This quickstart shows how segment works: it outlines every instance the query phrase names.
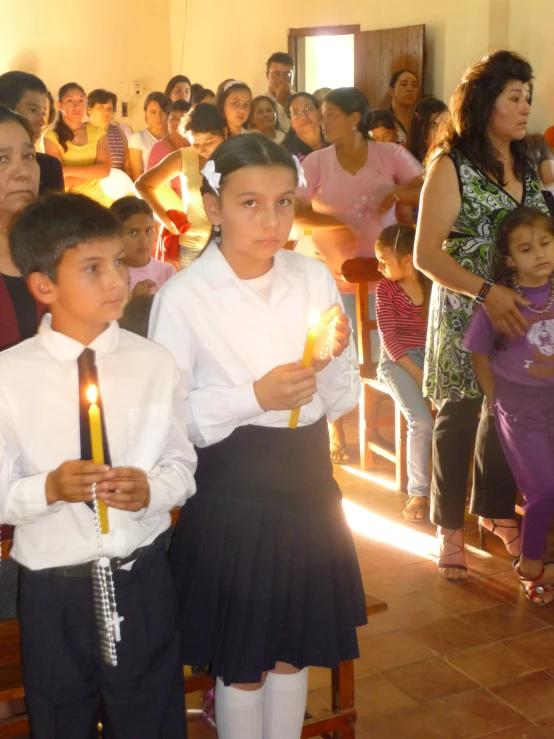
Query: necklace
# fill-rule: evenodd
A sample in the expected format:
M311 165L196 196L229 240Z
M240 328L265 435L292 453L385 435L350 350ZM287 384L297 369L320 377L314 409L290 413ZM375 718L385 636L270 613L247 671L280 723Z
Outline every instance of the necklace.
M550 280L551 284L551 290L549 299L543 306L537 306L531 305L526 308L531 312L537 314L543 314L549 311L554 304L554 282L551 276ZM528 299L524 295L522 290L516 279L515 274L512 277L512 287L518 296L524 299Z

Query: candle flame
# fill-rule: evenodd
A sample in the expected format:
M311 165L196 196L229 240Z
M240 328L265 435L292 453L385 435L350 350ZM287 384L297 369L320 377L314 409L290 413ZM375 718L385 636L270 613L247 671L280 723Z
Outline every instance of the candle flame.
M98 393L97 389L95 385L90 385L87 389L86 393L88 401L92 404L96 403L97 399Z
M315 309L311 311L310 311L308 323L309 328L313 328L314 327L318 324L321 314L319 310Z

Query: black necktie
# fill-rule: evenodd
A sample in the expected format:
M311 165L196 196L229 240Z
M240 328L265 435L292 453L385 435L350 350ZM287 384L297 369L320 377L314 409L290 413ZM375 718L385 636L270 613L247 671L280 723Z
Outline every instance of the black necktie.
M107 437L103 408L98 379L97 368L95 362L95 352L87 347L78 358L79 394L79 412L80 426L81 460L92 460L92 451L89 420L89 414L90 402L87 397L87 389L92 384L96 386L98 392L97 403L100 413L102 428L102 432L104 456L104 463L111 466L111 460ZM91 501L88 505L93 510L93 505Z

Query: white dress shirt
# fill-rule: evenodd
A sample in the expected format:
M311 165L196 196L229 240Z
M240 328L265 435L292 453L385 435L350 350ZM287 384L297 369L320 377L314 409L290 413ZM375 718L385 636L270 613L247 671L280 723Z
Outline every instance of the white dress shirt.
M49 506L44 492L47 474L65 461L80 459L79 389L77 359L85 347L67 336L52 330L49 314L43 319L36 336L0 354L0 522L16 525L12 557L21 564L33 570L84 563L98 557L93 511L84 503L57 502ZM169 353L154 343L121 329L115 321L89 346L95 353L109 446L113 467L139 467L147 473L151 496L150 507L135 513L108 508L110 532L102 537L106 556L129 556L136 548L149 544L170 525L170 508L183 505L195 490L196 455L187 437L185 411L177 367Z
M238 427L248 424L287 428L291 411L263 411L255 397L254 382L279 365L297 361L302 358L310 314L315 309L323 312L341 301L335 282L327 268L321 262L282 249L275 255L269 299L265 299L237 277L214 241L201 257L166 283L154 299L150 322L150 336L168 348L177 360L187 401L188 436L199 447L209 446L229 436ZM360 388L357 357L352 340L349 349L317 374L317 392L311 403L301 409L299 426L312 424L325 415L331 422L351 409L358 403Z
M281 131L285 134L290 130L291 126L291 122L286 113L285 107L278 102L275 96L272 91L268 88L266 93L262 93L274 101L276 105L279 124ZM295 95L295 91L291 89L290 96ZM282 143L278 141L277 143Z

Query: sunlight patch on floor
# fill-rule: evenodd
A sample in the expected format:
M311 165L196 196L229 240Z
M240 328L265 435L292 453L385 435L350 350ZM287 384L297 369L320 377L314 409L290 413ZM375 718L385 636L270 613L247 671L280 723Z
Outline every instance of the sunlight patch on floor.
M373 474L369 472L358 469L358 468L342 465L340 469L349 473L362 479L393 491L397 490L395 482L385 476Z

